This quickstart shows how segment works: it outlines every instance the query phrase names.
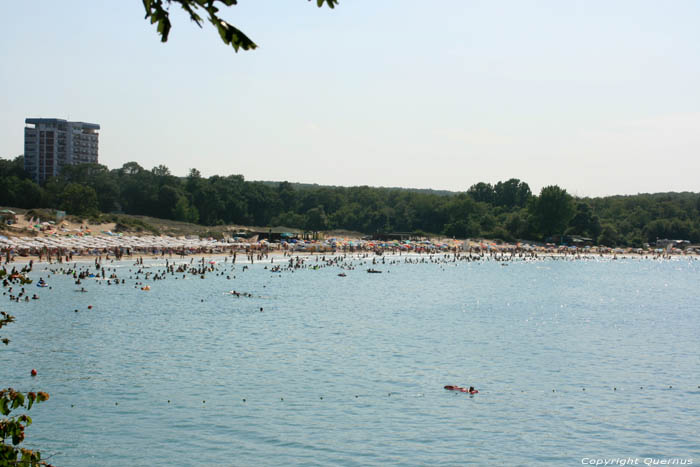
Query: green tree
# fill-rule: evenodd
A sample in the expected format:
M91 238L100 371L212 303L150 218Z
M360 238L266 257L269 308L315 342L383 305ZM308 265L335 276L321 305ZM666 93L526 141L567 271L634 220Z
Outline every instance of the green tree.
M509 233L513 239L527 239L534 238L532 216L525 208L508 214L504 219L503 225Z
M24 208L31 208L40 206L42 196L42 190L38 185L29 179L23 179L13 175L7 177L0 176L0 205L9 206L14 206Z
M25 156L21 155L11 160L0 159L0 176L14 176L20 179L29 178L29 175L25 172L24 167L24 157Z
M328 228L328 219L325 212L323 206L319 206L311 209L306 213L306 224L305 229L312 231L319 231L324 230Z
M199 13L202 9L209 22L215 27L224 43L233 47L237 53L239 49L248 50L258 48L255 43L241 31L220 17L218 4L229 7L237 4L237 0L142 0L146 14L145 18L150 20L152 24L157 24L157 30L162 42L167 42L170 31L172 27L169 14L169 6L174 3L180 6L189 16L191 20L201 28L203 20ZM331 9L338 4L338 0L315 0L319 8L326 3Z
M246 183L242 175L232 175L225 177L214 176L209 179L213 189L217 192L222 204L220 208L219 218L226 223L242 223L247 215L247 204L244 195L246 188Z
M612 247L616 246L618 241L618 233L614 226L610 224L606 224L602 226L601 234L598 238L597 244Z
M70 183L65 188L61 196L61 208L71 214L80 215L89 215L97 213L97 195L95 191L92 187L82 185L75 183Z
M475 201L493 204L495 197L494 187L488 183L480 182L473 185L469 188L467 192Z
M272 218L270 222L270 226L280 226L296 228L300 229L304 229L307 224L307 220L304 215L289 211L280 214Z
M151 171L156 177L162 178L166 178L171 176L171 173L167 166L166 166L162 164L153 168Z
M563 234L569 222L575 214L573 199L565 190L555 185L542 188L539 197L530 204L530 210L537 223L538 228L545 238L557 234Z
M474 220L459 219L445 225L443 232L444 235L455 238L462 239L479 236L481 231L478 223Z
M568 234L576 234L590 237L595 239L601 234L601 227L599 218L593 214L591 207L588 203L582 201L576 202L576 211L574 216L569 223L569 228L567 231Z
M524 207L532 196L531 191L527 183L523 182L513 177L505 182L498 182L493 189L494 193L494 205L501 206L511 209L518 207Z
M199 216L196 208L190 204L185 196L180 195L178 198L172 211L172 215L175 220L186 222L195 223L198 221Z
M277 193L279 198L282 205L282 209L286 212L294 210L296 207L297 202L296 193L291 183L287 181L282 181L277 187Z
M42 197L42 191L39 185L38 185L29 179L25 179L20 182L19 187L18 194L15 205L22 208L28 208L28 209L36 207L40 205Z
M174 218L173 215L176 205L183 196L181 194L177 188L169 185L163 185L158 192L158 217L165 218Z
M99 210L103 212L109 212L115 209L119 201L120 189L115 175L111 173L106 166L100 164L87 163L75 165L68 165L63 168L58 178L58 182L61 189L65 189L66 185L71 182L80 184L92 187L97 192Z
M156 178L151 172L144 169L135 163L127 163L122 168L117 171L118 181L120 188L120 203L125 211L131 214L150 215L158 216L158 189Z
M139 173L144 171L145 169L136 162L132 161L124 164L120 170L119 168L120 174L135 175Z

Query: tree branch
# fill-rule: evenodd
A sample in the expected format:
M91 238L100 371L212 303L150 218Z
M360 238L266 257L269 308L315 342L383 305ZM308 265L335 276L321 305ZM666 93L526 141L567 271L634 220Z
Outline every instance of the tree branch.
M173 3L178 4L189 16L191 20L201 28L203 19L197 12L200 8L208 13L209 22L216 27L222 41L227 45L231 45L237 53L239 49L248 50L256 49L257 45L246 35L240 30L221 18L218 14L219 10L216 5L217 1L228 7L237 5L237 0L142 0L145 12L145 19L150 19L151 24L156 24L157 33L161 36L161 42L167 42L172 25L169 16L169 6ZM315 0L319 8L325 4L332 9L338 4L339 0Z

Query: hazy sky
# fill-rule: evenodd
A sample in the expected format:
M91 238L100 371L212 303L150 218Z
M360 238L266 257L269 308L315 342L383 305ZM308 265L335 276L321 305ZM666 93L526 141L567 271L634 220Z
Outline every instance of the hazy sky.
M700 4L695 0L654 1L574 0L527 1L467 0L342 0L334 11L305 0L242 0L223 15L260 45L256 51L234 53L208 24L202 30L176 11L169 42L161 44L153 25L145 20L141 0L37 0L4 2L0 24L0 158L22 154L25 117L52 117L100 123L100 162L113 169L133 160L148 169L163 163L179 176L196 166L205 176L241 174L248 180L284 180L332 185L394 186L462 190L479 181L494 182L514 177L528 182L535 193L544 185L557 184L580 196L667 191L700 191Z

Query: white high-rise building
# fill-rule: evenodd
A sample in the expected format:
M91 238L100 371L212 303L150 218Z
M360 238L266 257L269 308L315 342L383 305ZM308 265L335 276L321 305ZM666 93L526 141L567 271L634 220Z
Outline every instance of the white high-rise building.
M98 163L98 131L101 127L97 124L78 122L70 122L62 119L40 118L26 118L25 123L25 138L24 161L25 170L30 174L35 182L44 183L48 178L58 175L63 166L87 163Z

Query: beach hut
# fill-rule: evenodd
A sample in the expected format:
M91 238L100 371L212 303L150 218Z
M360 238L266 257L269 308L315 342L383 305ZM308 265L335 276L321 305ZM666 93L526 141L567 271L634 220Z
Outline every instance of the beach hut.
M0 222L3 223L10 225L16 223L17 221L16 214L15 212L8 209L3 209L5 210L0 210Z

